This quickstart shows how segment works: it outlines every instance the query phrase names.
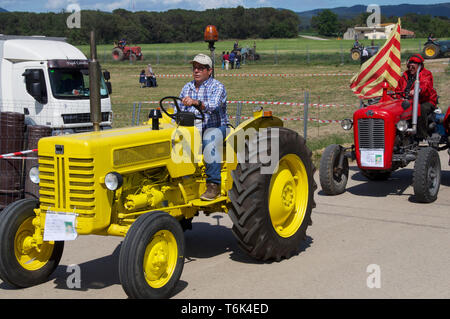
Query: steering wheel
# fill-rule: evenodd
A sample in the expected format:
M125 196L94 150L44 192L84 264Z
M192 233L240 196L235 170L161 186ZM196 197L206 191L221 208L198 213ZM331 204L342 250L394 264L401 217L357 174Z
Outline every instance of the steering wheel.
M173 119L176 119L177 114L171 114L167 112L163 105L163 102L168 99L171 99L174 103L177 113L181 113L182 112L179 106L178 102L182 102L180 98L175 96L168 96L163 98L159 101L159 103L162 111L168 116ZM195 108L200 112L200 116L194 114L194 118L197 120L201 120L204 121L205 119L204 113L201 109L201 108L197 106L192 106Z

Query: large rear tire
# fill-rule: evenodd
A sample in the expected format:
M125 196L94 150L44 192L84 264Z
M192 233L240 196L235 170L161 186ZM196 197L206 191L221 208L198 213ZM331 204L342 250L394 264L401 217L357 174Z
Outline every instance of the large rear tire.
M34 209L38 207L39 203L36 199L23 199L15 202L6 207L4 211L0 214L0 278L5 282L17 288L24 288L40 284L46 281L59 264L63 251L64 245L64 241L46 242L38 246L39 250L32 248L29 244L32 240L35 228L32 222L35 217Z
M238 242L239 246L253 258L264 261L274 259L278 261L284 258L288 258L299 250L302 242L306 240L306 231L308 226L312 224L311 217L311 211L315 207L314 192L317 187L313 177L315 169L311 159L312 152L306 147L305 140L294 131L284 128L267 128L267 135L259 135L249 140L245 153L245 163L239 163L232 175L234 183L229 195L232 204L229 211L229 215L233 222L232 231ZM268 154L276 154L272 147L273 139L279 146L278 158L272 160L277 160L277 168L272 173L261 174L263 166L256 151L249 152L254 146L259 145L258 151ZM268 147L264 150L260 148L262 144Z
M123 51L119 48L114 48L112 51L112 57L114 61L122 61L124 57L124 55Z
M434 44L429 44L425 46L423 52L424 58L429 59L433 59L438 57L440 53L440 50L438 46Z
M332 144L327 147L323 153L321 158L319 171L320 183L323 190L325 194L330 195L337 195L345 192L346 187L348 179L349 172L348 159L344 158L342 171L338 169L340 157L342 150L341 146L336 144Z
M413 177L413 183L414 193L418 202L427 203L434 202L437 198L440 186L441 176L441 168L439 154L436 150L430 147L426 147L419 150L415 163Z
M140 216L132 225L128 231L121 248L119 259L119 273L120 281L126 294L131 298L153 299L166 298L170 297L181 275L184 264L184 252L185 248L183 230L178 221L166 212L152 212Z
M351 57L353 61L359 61L361 56L361 51L358 49L352 49L351 52Z

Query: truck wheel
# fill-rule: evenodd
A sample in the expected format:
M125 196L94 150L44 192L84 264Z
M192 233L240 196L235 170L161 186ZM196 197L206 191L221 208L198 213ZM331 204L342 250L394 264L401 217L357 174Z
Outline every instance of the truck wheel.
M425 46L423 52L424 57L428 59L433 59L438 57L440 52L440 50L438 46L434 44L429 44Z
M160 211L141 215L132 225L128 231L121 248L119 259L119 273L120 281L126 294L131 298L168 298L177 284L182 272L184 264L184 252L185 248L183 231L178 221L168 213Z
M63 251L64 245L64 241L46 242L38 246L38 250L30 245L32 241L32 237L35 232L35 228L32 222L35 217L34 209L38 207L39 203L36 199L21 199L9 205L5 209L0 215L0 278L7 283L18 288L24 288L40 284L46 281L59 264Z
M391 172L389 171L368 170L366 170L360 169L362 175L368 179L372 181L384 181L388 179L391 175Z
M414 191L417 201L425 203L430 203L435 201L439 192L441 176L441 168L439 155L437 151L430 147L426 147L419 150L415 163L413 177L413 185Z
M344 158L343 164L343 168L340 172L338 169L340 153L342 152L341 146L334 144L327 146L321 158L319 171L320 183L323 191L328 195L337 195L345 192L346 186L348 179L349 172L348 159Z
M351 56L352 60L357 61L360 59L361 55L361 53L359 49L352 49L351 52Z
M123 60L124 55L123 51L119 48L114 48L112 51L112 57L114 61L119 61Z
M236 169L232 173L234 183L229 193L231 204L229 215L233 222L232 231L242 249L255 259L266 261L270 259L280 260L284 258L288 258L299 250L301 244L306 238L306 228L312 224L311 211L315 207L314 192L317 187L313 177L315 169L311 159L312 152L306 147L305 140L294 131L284 128L267 128L267 136L258 135L248 142L245 154L245 163L239 163ZM279 146L277 161L277 168L271 173L262 174L263 164L259 161L257 152L249 152L249 145L260 146L259 152L265 151L265 154L275 154L271 147L273 138ZM261 149L262 144L268 145L266 150Z

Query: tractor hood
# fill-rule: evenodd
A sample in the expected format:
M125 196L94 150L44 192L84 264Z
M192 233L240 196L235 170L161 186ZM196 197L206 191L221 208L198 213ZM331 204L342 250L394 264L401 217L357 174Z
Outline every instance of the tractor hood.
M124 174L140 171L150 168L166 166L172 177L180 177L195 173L195 167L193 163L191 150L195 149L187 138L199 133L194 127L175 127L171 124L169 128L154 131L148 126L112 129L108 130L42 138L38 145L38 155L46 157L68 158L67 164L73 159L93 159L96 174L101 179L109 172L114 171ZM175 159L172 152L173 149L187 158ZM201 143L200 138L192 139L192 143Z
M407 119L411 118L412 114L412 101L408 101L410 106L406 109L403 109L402 104L404 100L391 100L393 101L382 102L372 105L370 105L364 108L360 109L354 113L354 120L362 118L374 118L372 117L381 118L388 118L395 123L403 119Z

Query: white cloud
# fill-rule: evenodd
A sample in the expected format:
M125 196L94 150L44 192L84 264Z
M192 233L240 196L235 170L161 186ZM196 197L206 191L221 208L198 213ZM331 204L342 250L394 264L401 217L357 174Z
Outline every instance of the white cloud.
M67 1L65 0L48 0L46 4L45 3L45 8L52 10L57 10L65 8L67 5Z
M232 7L241 6L245 5L243 0L205 0L193 1L189 0L189 2L194 3L198 3L202 9L210 9L224 7Z
M131 9L130 7L131 1L129 0L119 0L121 1L99 3L95 6L96 8L104 11L112 11L116 9L122 8L127 9Z

